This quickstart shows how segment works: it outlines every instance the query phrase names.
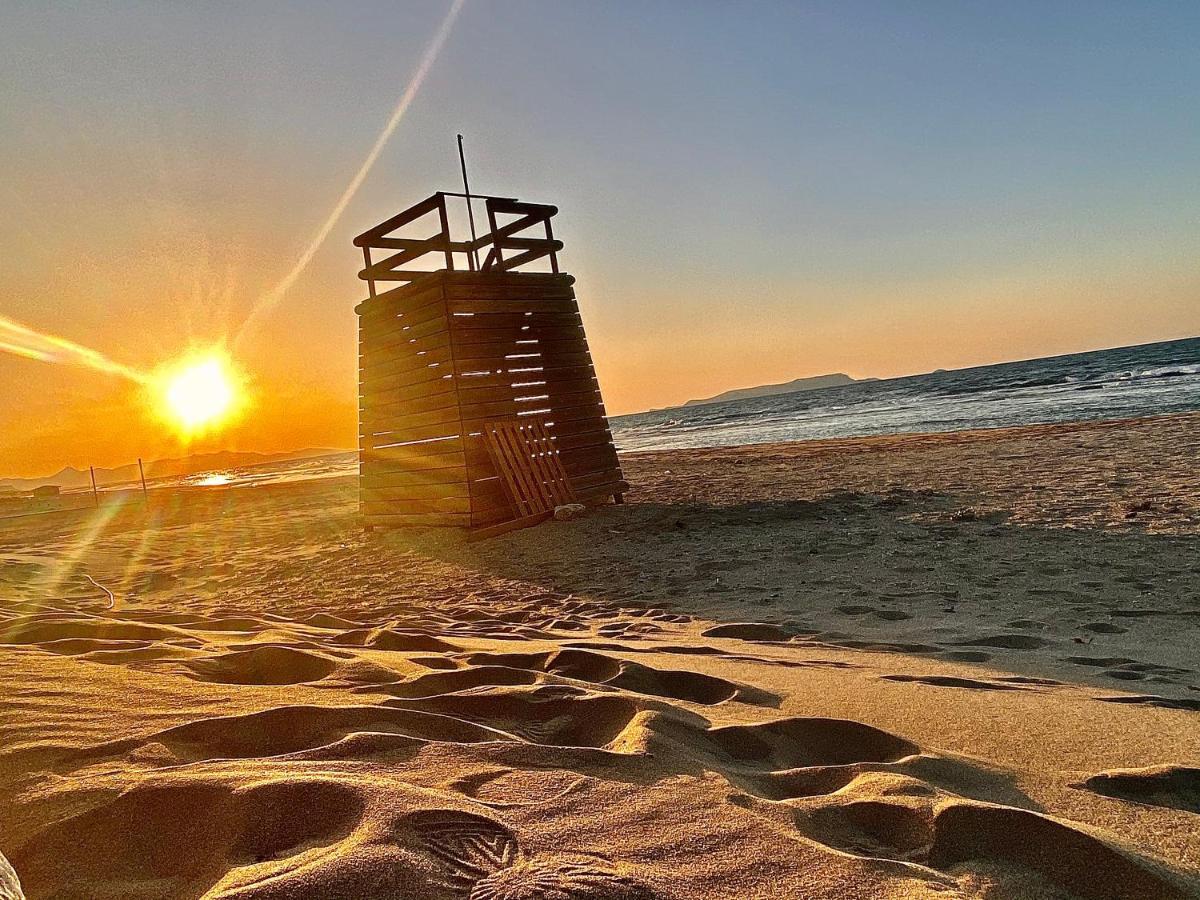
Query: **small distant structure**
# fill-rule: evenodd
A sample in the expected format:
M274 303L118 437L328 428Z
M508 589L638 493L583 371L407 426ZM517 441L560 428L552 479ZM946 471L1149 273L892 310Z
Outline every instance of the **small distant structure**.
M32 497L40 499L45 498L52 498L59 497L61 493L60 485L48 484L35 487L31 492Z
M553 237L554 206L468 193L438 192L355 238L366 263L358 276L367 282L369 296L355 308L359 319L360 501L365 526L445 525L471 527L478 533L496 532L547 519L557 505L569 502L619 501L626 489L573 290L574 277L560 271L558 253L564 245ZM471 240L456 240L451 233L451 213L460 215L465 205ZM474 233L478 205L489 230L477 238ZM432 236L405 236L431 221Z

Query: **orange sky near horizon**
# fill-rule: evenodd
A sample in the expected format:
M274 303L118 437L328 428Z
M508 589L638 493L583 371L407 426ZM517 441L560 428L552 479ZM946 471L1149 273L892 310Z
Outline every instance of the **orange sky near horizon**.
M1200 67L1177 26L1149 15L1136 36L1120 17L1012 19L1013 41L994 41L995 22L909 18L897 11L807 13L769 4L754 18L715 8L681 22L664 10L642 10L634 27L587 5L519 3L502 23L468 1L402 124L304 272L236 347L233 358L249 380L249 406L237 423L184 446L136 385L117 376L0 353L0 476L46 476L67 465L104 467L220 449L267 452L356 446L356 303L366 295L351 237L437 189L459 189L453 134L466 131L474 190L557 204L562 267L572 275L609 414L620 415L740 388L838 371L860 378L895 376L1200 335L1200 259L1195 252L1200 134L1187 126ZM0 315L92 348L129 367L149 372L197 347L231 344L253 308L291 269L355 175L451 5L429 0L406 10L403 29L379 29L389 4L361 17L314 5L283 21L263 8L144 7L113 3L92 11L30 8L8 13L0 31L0 124L5 216L0 217ZM552 48L545 60L528 59L529 41Z

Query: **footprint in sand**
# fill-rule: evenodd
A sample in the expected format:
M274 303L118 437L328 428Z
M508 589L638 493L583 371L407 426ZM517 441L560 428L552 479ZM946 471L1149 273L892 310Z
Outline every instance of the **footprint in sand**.
M955 801L941 806L934 797L913 795L846 802L844 798L812 809L797 809L796 826L807 836L839 850L867 858L895 860L927 866L955 877L968 879L973 891L985 886L984 895L1000 897L1061 896L1063 891L1083 900L1127 900L1134 897L1182 900L1191 894L1160 873L1154 864L1047 816L1020 809L971 801Z
M1178 699L1155 695L1120 695L1095 698L1104 702L1149 706L1167 709L1194 711L1200 711L1200 700Z
M992 654L981 651L947 651L941 654L943 658L956 661L967 662L987 662L992 658Z
M917 683L934 686L989 691L1020 691L1026 689L1015 684L1003 683L996 681L984 681L953 676L892 674L879 676L880 680L907 683Z
M779 626L766 623L728 623L709 628L700 634L707 638L728 638L756 642L785 642L790 641L793 635L790 631Z
M1051 644L1049 640L1025 634L1000 634L955 642L954 646L972 646L1019 650L1030 650L1043 648Z
M140 785L91 801L90 810L57 820L14 849L13 862L31 884L38 884L39 896L92 897L97 883L110 886L103 896L199 896L230 867L284 859L318 847L339 844L360 825L366 804L361 790L328 779L293 779L237 787L202 777L184 778ZM130 894L113 892L118 884L130 886ZM296 815L297 810L320 810L320 815Z
M1127 633L1128 629L1108 622L1091 622L1080 626L1085 630L1098 634L1122 634Z
M1200 768L1171 765L1153 767L1105 771L1089 777L1074 786L1119 799L1200 813Z
M25 900L25 896L22 890L20 882L16 872L6 858L0 853L0 900Z
M429 810L408 815L404 823L419 835L419 843L441 865L443 878L449 887L463 893L471 900L652 900L654 892L639 880L617 871L603 859L577 854L543 854L527 857L522 851L514 834L497 821L470 813L448 810Z

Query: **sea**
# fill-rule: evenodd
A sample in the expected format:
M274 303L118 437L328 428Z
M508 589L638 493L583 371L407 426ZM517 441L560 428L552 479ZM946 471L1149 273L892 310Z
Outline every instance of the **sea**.
M931 432L1144 416L1200 409L1200 338L1180 340L882 380L862 381L840 387L669 409L611 418L611 428L619 451L727 446L782 441L917 432ZM350 475L357 471L357 453L346 451L315 457L209 471L150 482L152 487L243 487Z
M935 432L1134 417L1200 410L1200 337L850 384L845 386L652 411L612 418L611 425L619 451L729 446L784 441L921 432Z

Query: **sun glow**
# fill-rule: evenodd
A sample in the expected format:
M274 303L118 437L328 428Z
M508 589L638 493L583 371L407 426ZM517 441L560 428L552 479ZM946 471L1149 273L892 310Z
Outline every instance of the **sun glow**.
M158 377L157 404L164 418L173 425L183 438L190 438L203 433L217 430L231 422L245 402L245 393L241 377L228 359L220 352L209 351L190 356L166 368Z

